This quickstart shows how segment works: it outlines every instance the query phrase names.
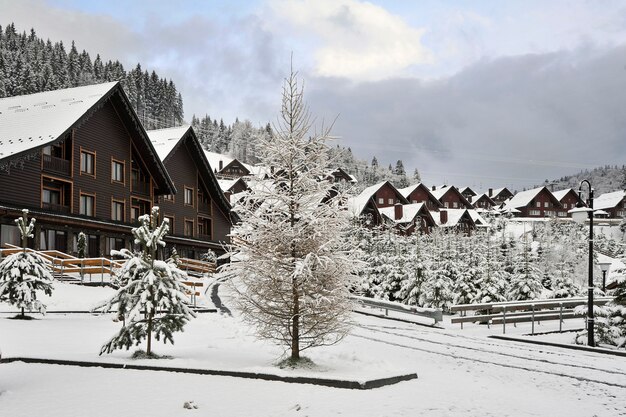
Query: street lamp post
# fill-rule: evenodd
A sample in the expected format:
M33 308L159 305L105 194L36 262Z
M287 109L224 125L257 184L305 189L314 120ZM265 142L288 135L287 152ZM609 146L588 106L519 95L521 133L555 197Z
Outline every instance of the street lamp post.
M588 307L587 318L588 346L595 346L594 328L593 293L594 289L593 278L593 208L594 190L588 180L585 179L580 182L578 193L579 193L579 202L575 208L569 211L572 215L572 219L577 222L583 222L586 214L588 214L589 222L589 248L588 253L589 257L588 264ZM589 189L588 208L584 208L581 202L582 200L582 186L586 183Z

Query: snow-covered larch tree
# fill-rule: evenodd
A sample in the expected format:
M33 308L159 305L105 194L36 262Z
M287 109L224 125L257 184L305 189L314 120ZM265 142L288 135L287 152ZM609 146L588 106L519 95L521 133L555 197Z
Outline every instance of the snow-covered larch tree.
M28 238L32 238L35 222L34 218L28 221L28 210L23 209L23 215L15 220L21 234L23 250L8 256L0 263L0 301L5 301L19 308L22 313L15 318L26 319L25 310L45 313L45 306L37 298L36 290L40 290L50 296L53 289L52 283L53 279L47 262L39 253L27 251Z
M242 220L232 230L233 249L231 253L232 262L224 268L232 277L232 286L237 294L237 302L243 318L254 326L258 337L275 342L291 352L288 362L295 366L301 359L301 351L314 347L335 344L347 334L350 310L349 289L359 265L342 236L349 223L344 196L327 181L330 129L323 127L320 133L312 131L313 122L303 98L303 90L298 82L296 73L292 71L283 86L281 112L272 135L260 141L258 148L262 164L270 168L270 180L263 186L254 187L232 208Z
M108 302L96 309L106 312L117 306L119 316L124 318L124 324L119 333L103 346L100 353L110 353L114 350L123 348L128 349L133 345L139 345L143 339L147 339L146 357L155 357L152 351L152 337L159 341L162 337L165 343L169 342L173 344L173 332L182 331L184 326L196 314L187 306L188 298L184 292L182 281L186 278L186 273L178 268L175 260L171 258L166 261L158 260L158 249L165 246L164 237L169 232L169 224L167 218L159 225L159 208L154 206L151 212L138 218L142 226L132 229L135 244L140 245L141 251L134 253L124 249L116 253L127 259L117 274L120 288Z

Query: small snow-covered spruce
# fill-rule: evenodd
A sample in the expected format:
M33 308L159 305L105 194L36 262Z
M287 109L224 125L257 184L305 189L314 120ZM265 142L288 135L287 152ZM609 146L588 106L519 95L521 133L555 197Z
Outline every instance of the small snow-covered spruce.
M107 303L95 309L108 312L116 305L119 316L125 317L124 326L115 336L101 348L100 354L109 353L117 349L128 349L133 345L139 345L145 338L147 342L146 349L146 357L152 357L152 338L173 344L173 332L182 331L184 326L195 314L187 305L188 300L181 283L186 277L185 272L180 270L172 258L165 261L157 259L158 249L165 246L164 237L170 229L167 219L158 225L159 211L158 207L154 207L150 215L146 214L139 218L141 226L132 230L136 244L140 246L141 252L133 253L126 249L116 253L127 259L118 273L118 283L122 286Z
M86 254L86 235L82 232L81 231L78 235L77 244L77 254L78 258L85 258Z
M35 221L34 217L28 222L28 210L24 209L22 217L18 217L15 221L21 233L23 250L8 256L0 263L0 301L5 301L19 308L22 313L15 318L26 319L25 310L45 313L45 306L37 298L36 291L40 290L50 296L53 289L52 283L53 279L47 262L39 253L26 251L28 238L32 238Z
M271 168L270 180L259 184L243 196L233 209L243 221L232 230L233 249L230 253L232 262L223 268L232 278L232 287L237 294L236 301L243 318L254 326L258 337L277 343L290 352L289 362L302 363L301 352L312 347L336 344L348 333L352 305L349 298L349 288L360 264L353 256L354 249L345 244L343 233L349 225L348 213L343 206L345 199L341 189L336 189L325 179L330 163L327 143L330 138L330 129L322 127L321 132L314 132L310 115L303 99L303 91L298 82L296 74L293 70L283 85L281 113L272 135L259 142L261 162Z
M525 236L523 249L517 256L508 294L509 299L514 301L521 300L530 300L540 298L544 288L541 282L541 273L535 264L530 246Z

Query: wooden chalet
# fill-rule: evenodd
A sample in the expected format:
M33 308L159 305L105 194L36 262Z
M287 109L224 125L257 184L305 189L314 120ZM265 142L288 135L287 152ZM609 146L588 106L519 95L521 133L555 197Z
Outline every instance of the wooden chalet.
M408 204L409 202L389 181L385 181L368 187L361 192L360 196L367 196L373 198L374 203L378 208L391 207L397 203Z
M248 165L243 163L237 159L224 155L204 150L205 155L215 174L220 179L232 179L244 177L251 175L253 173L253 169Z
M25 207L37 219L32 247L42 250L54 249L66 252L75 252L78 232L87 234L88 256L108 256L111 250L132 246L131 229L140 215L149 213L158 196L176 194L176 188L118 82L114 82L0 99L0 243L20 244L19 233L13 221Z
M397 190L412 204L421 203L425 203L428 210L433 211L437 211L444 206L431 192L424 184L420 183L404 188Z
M471 202L473 197L477 196L477 193L467 186L463 187L458 187L459 192L469 201Z
M507 200L513 197L514 195L508 188L504 187L496 189L489 188L487 193L488 197L492 199L497 205L501 205Z
M560 190L552 193L556 199L561 203L562 209L557 211L557 217L571 217L571 215L568 211L575 208L578 203L584 204L581 200L578 194L574 189L568 188L569 189Z
M161 215L169 220L171 234L165 239L174 245L181 256L189 258L198 258L209 249L219 252L223 252L223 244L229 241L228 235L232 226L230 204L222 191L191 125L165 129L153 130L147 132L158 155L165 166L178 190L176 194L160 195L158 199Z
M443 186L438 188L434 186L431 192L440 202L443 206L443 208L460 209L469 209L473 208L472 204L467 200L455 186Z
M356 184L357 182L356 178L348 173L343 169L339 167L328 173L327 177L326 179L331 182L336 183L343 183Z
M435 214L435 220L438 227L447 228L453 228L464 233L469 234L479 226L486 226L487 223L482 218L475 210L461 209L448 209L444 208L439 211L438 216Z
M522 192L520 192L507 201L501 209L502 212L511 212L515 213L517 217L554 217L558 216L558 212L563 210L560 201L544 186Z
M622 190L609 193L605 193L594 199L594 211L602 210L608 213L608 218L622 218L626 217L626 191Z
M427 207L425 203L415 203L402 205L398 203L391 207L387 207L379 209L381 215L384 223L388 224L395 228L402 234L409 235L418 230L422 233L428 234L437 224Z
M469 200L475 209L480 209L488 211L493 209L498 205L495 201L489 197L487 193L483 193L470 199Z

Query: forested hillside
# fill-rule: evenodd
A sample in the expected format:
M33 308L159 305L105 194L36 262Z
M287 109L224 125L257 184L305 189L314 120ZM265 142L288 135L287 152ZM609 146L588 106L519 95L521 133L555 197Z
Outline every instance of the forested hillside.
M595 168L591 170L584 170L569 176L565 176L553 181L546 181L543 185L547 185L555 191L567 188L573 188L577 190L581 180L586 179L590 181L595 191L595 196L609 192L626 189L626 165L616 166L605 165L607 166ZM584 191L588 190L585 186Z
M127 72L119 61L102 61L98 54L92 61L90 54L84 50L80 53L73 41L68 53L63 42L53 43L49 40L43 41L32 28L30 33L16 31L15 26L11 23L3 30L0 25L0 97L6 97L112 81L121 81L125 91L146 129L153 129L183 124L183 100L173 81L159 77L154 70L150 73L139 65Z

